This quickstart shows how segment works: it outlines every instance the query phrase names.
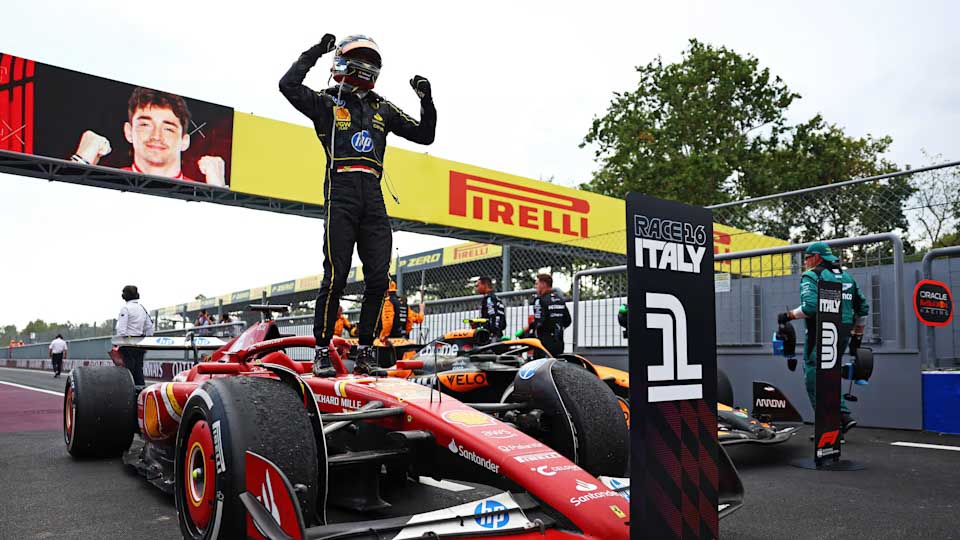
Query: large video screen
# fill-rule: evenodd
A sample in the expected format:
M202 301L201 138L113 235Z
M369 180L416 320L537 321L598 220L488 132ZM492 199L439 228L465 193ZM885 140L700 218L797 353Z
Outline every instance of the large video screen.
M147 174L229 188L234 111L230 108L153 89L94 76L0 53L0 149L108 167L130 172Z

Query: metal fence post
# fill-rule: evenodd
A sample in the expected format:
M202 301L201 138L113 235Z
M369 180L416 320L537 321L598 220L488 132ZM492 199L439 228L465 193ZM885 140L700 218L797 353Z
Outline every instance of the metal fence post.
M506 244L502 246L502 254L501 258L502 262L501 287L501 292L510 292L512 289L510 247L510 245Z
M572 292L573 316L573 325L572 348L572 352L576 352L579 340L579 315L580 293L580 284L581 272L576 272L573 277Z
M592 269L576 272L573 277L573 289L572 293L573 313L573 341L572 345L575 351L579 341L580 296L580 284L582 276L592 276L623 272L627 271L627 265L620 265L611 267Z

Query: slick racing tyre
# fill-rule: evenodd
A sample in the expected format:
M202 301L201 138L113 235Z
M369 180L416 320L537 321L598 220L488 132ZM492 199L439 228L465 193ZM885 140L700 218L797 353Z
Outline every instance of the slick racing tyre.
M110 367L77 367L72 370L66 381L63 410L63 433L68 452L75 458L99 458L119 456L130 447L137 423L137 411L136 392L131 374L126 368Z
M213 379L196 389L185 405L177 437L175 460L175 497L180 529L185 539L246 538L247 513L239 497L246 489L245 453L249 450L270 461L278 467L293 486L303 486L296 489L296 495L305 524L311 524L316 516L318 489L326 491L326 478L318 474L317 448L310 420L302 401L291 387L278 380L239 376Z
M552 440L560 430L552 429L547 434L545 444L572 459L583 468L592 474L619 477L625 474L629 457L627 444L628 434L627 424L619 402L609 386L579 366L564 362L555 362L552 366L552 374L558 392L569 419L552 419L552 421L570 421L574 432L575 448L567 440Z

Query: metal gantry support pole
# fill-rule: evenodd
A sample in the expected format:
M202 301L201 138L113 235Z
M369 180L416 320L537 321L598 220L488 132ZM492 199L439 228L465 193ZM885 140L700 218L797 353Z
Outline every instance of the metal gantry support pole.
M932 279L932 266L934 259L954 255L960 255L960 246L949 247L932 249L925 254L921 263L923 279ZM937 363L935 337L935 329L930 326L926 326L924 344L924 363L928 366L937 367Z

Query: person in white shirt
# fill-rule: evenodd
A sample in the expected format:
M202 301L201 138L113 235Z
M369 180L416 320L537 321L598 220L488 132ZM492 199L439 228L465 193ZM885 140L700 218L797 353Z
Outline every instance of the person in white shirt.
M63 338L59 333L54 340L49 344L48 351L48 355L52 362L54 371L54 378L59 378L61 373L63 360L66 359L68 348L66 341Z
M139 302L140 295L136 286L127 284L122 291L122 298L127 302L121 310L117 318L115 336L130 336L134 337L147 336L152 336L154 331L154 324L146 309ZM120 347L119 351L123 357L125 367L130 371L136 386L145 386L143 372L143 362L145 354L145 350L126 347Z

